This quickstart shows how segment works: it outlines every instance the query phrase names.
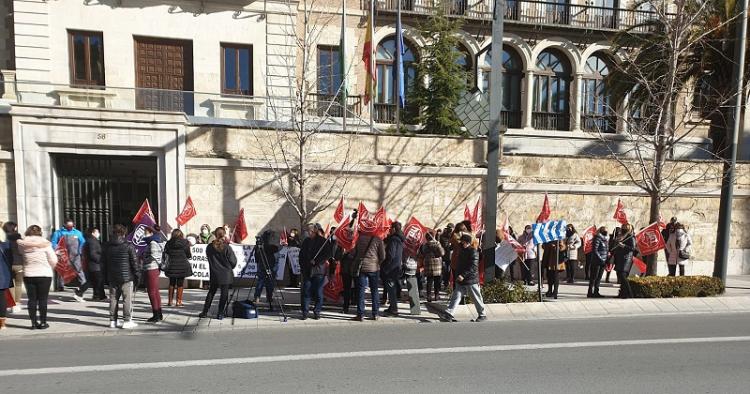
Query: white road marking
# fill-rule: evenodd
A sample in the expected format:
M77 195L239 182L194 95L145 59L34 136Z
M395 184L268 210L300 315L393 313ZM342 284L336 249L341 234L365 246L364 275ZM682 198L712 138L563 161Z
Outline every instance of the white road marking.
M750 342L750 336L737 336L735 337L710 337L651 339L608 341L576 342L480 346L382 350L329 353L264 356L237 358L212 359L158 362L76 366L4 370L0 372L0 377L58 374L156 369L245 364L333 359L356 358L390 356L409 356L427 354L500 352L530 350L627 346L660 345L739 342Z

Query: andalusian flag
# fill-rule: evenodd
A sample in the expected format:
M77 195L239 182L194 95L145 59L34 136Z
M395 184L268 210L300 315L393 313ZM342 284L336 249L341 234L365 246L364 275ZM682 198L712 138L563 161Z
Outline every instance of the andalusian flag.
M367 30L364 45L362 59L365 64L365 68L367 75L365 87L365 94L364 101L366 105L372 98L373 87L376 80L376 70L373 65L374 56L373 33L374 26L373 21L374 14L373 10L374 6L374 0L371 0L371 7L367 25Z

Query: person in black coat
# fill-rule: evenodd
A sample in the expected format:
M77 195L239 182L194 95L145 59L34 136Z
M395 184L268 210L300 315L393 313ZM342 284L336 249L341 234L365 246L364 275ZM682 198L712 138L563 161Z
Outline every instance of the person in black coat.
M396 221L392 223L389 232L389 236L385 239L386 251L386 258L384 262L381 266L381 278L383 279L384 287L389 303L389 307L383 313L394 316L398 315L398 303L400 292L399 281L402 275L402 268L405 236L404 236L401 223Z
M199 318L205 318L207 316L217 289L221 289L219 307L217 314L217 320L223 320L228 299L229 285L233 283L234 274L233 270L237 264L236 256L231 248L225 240L225 231L221 226L213 232L215 239L207 246L206 251L210 274L209 287L202 312L199 314Z
M324 233L321 225L317 223L308 228L308 236L302 243L299 260L300 262L303 284L302 285L302 298L301 302L302 320L307 319L311 297L315 302L314 315L314 319L318 320L322 309L323 299L323 291L324 279L327 267L326 265L331 257L331 248L327 246L328 240L324 237Z
M172 306L172 302L176 291L176 307L182 307L184 283L185 278L193 275L192 267L189 260L192 256L189 243L180 229L174 229L171 238L166 244L164 248L164 253L168 259L168 265L166 269L165 274L169 279L168 306Z
M135 249L132 244L125 239L127 229L122 225L118 224L113 227L112 239L104 246L101 256L101 265L110 287L110 328L117 328L119 299L123 297L123 319L124 323L121 327L127 329L135 328L137 324L133 323L132 319L134 288L134 283L138 283L138 262Z
M254 257L258 268L257 273L257 278L254 296L254 304L258 304L264 287L266 291L266 298L269 305L269 310L273 310L272 300L274 288L276 283L276 273L278 266L276 255L279 251L279 247L271 243L273 235L273 231L267 230L259 238L259 243L254 250Z
M107 298L104 289L104 278L102 274L101 264L102 248L100 240L100 230L95 227L88 229L85 236L85 242L83 250L83 254L86 260L87 264L88 273L92 287L93 295L92 301L105 301ZM82 296L85 289L81 289L84 290L78 296ZM84 286L88 287L88 282Z
M611 247L611 252L614 256L615 270L617 272L618 278L621 284L619 298L631 298L631 291L628 279L629 274L632 268L634 254L636 250L636 244L632 224L623 224L622 229L614 240L614 244Z
M462 233L459 239L460 243L460 248L457 253L458 253L455 272L456 286L451 296L448 307L439 315L443 321L455 321L453 314L462 299L468 293L472 299L478 315L474 321L479 322L486 320L485 307L479 284L479 253L477 249L472 246L473 238L470 233Z
M10 242L6 241L4 242L0 242L0 330L4 330L6 321L7 308L5 291L13 287L12 274L12 255L10 247Z
M609 249L608 232L605 226L601 226L598 230L593 240L593 249L591 255L590 277L587 298L600 298L604 297L599 292L600 284L609 253Z

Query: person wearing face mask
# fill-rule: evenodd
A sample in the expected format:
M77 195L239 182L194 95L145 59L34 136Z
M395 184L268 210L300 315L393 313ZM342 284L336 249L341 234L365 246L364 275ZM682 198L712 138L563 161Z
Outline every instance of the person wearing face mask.
M159 225L153 225L155 226L146 228L144 241L147 245L142 257L143 261L143 271L150 303L152 308L153 316L146 321L150 323L155 323L163 320L163 316L159 288L159 266L162 260L166 240L162 233Z
M568 224L566 231L566 237L565 241L567 250L567 254L568 260L566 264L567 283L572 284L574 283L575 273L576 266L579 264L578 259L578 251L582 244L581 238L572 224Z
M636 244L632 225L627 223L622 226L621 230L616 236L614 240L615 244L612 247L612 253L614 257L615 268L620 284L620 298L630 298L632 294L628 280L629 274L632 268L634 252L636 251Z
M82 267L81 257L81 253L85 244L85 239L83 233L75 228L74 220L69 218L64 221L63 227L54 232L50 240L53 248L57 248L61 239L64 239L64 244L67 250L70 263L77 273L77 278L79 283L79 287L73 296L77 301L82 302L81 290L85 291L88 287L86 277ZM62 283L62 278L58 275L56 283L58 291L63 291L64 283Z
M215 238L214 234L211 231L211 227L207 224L203 224L201 227L199 236L198 237L198 243L201 244L210 244Z
M606 227L602 226L598 230L594 238L593 243L592 260L589 284L587 296L589 298L604 298L599 292L600 284L609 253L609 245L608 232Z
M107 297L104 290L104 278L102 273L101 264L102 247L100 239L101 234L99 228L93 227L87 230L85 237L85 242L83 254L87 262L88 274L92 286L93 296L92 301L107 301ZM84 296L82 291L79 296Z
M537 251L536 245L534 243L531 225L526 225L524 229L524 233L518 238L518 242L525 248L524 257L524 261L521 267L522 275L525 285L532 286L534 285L533 279L534 275L534 268L538 262Z

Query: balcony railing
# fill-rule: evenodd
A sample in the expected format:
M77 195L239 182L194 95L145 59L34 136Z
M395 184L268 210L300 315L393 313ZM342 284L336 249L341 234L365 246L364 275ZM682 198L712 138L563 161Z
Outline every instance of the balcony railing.
M335 95L316 93L311 93L308 97L313 101L312 106L314 114L320 117L343 117L343 106L340 99ZM360 116L362 107L362 97L357 95L349 95L347 98L347 117L354 116Z
M567 113L532 112L532 127L539 130L551 130L566 131L570 130L570 114Z
M600 7L582 4L563 4L555 2L520 0L506 0L505 23L540 25L562 26L586 29L609 30L622 30L637 26L654 18L656 14L652 11L622 8ZM401 0L401 6L402 14L428 15L433 13L436 7L443 6L445 14L449 16L462 17L470 20L491 21L493 16L494 1L488 0L455 0L451 1L429 0ZM376 10L381 13L395 13L398 9L398 0L376 0ZM368 8L368 0L362 0L362 6ZM637 31L645 31L647 27L637 27Z
M522 122L522 111L501 111L501 124L509 128L521 128Z
M616 117L611 115L600 115L582 114L582 126L583 130L587 132L598 133L616 133Z
M379 123L388 124L392 124L396 122L396 104L379 103L373 103L373 118L374 122Z

